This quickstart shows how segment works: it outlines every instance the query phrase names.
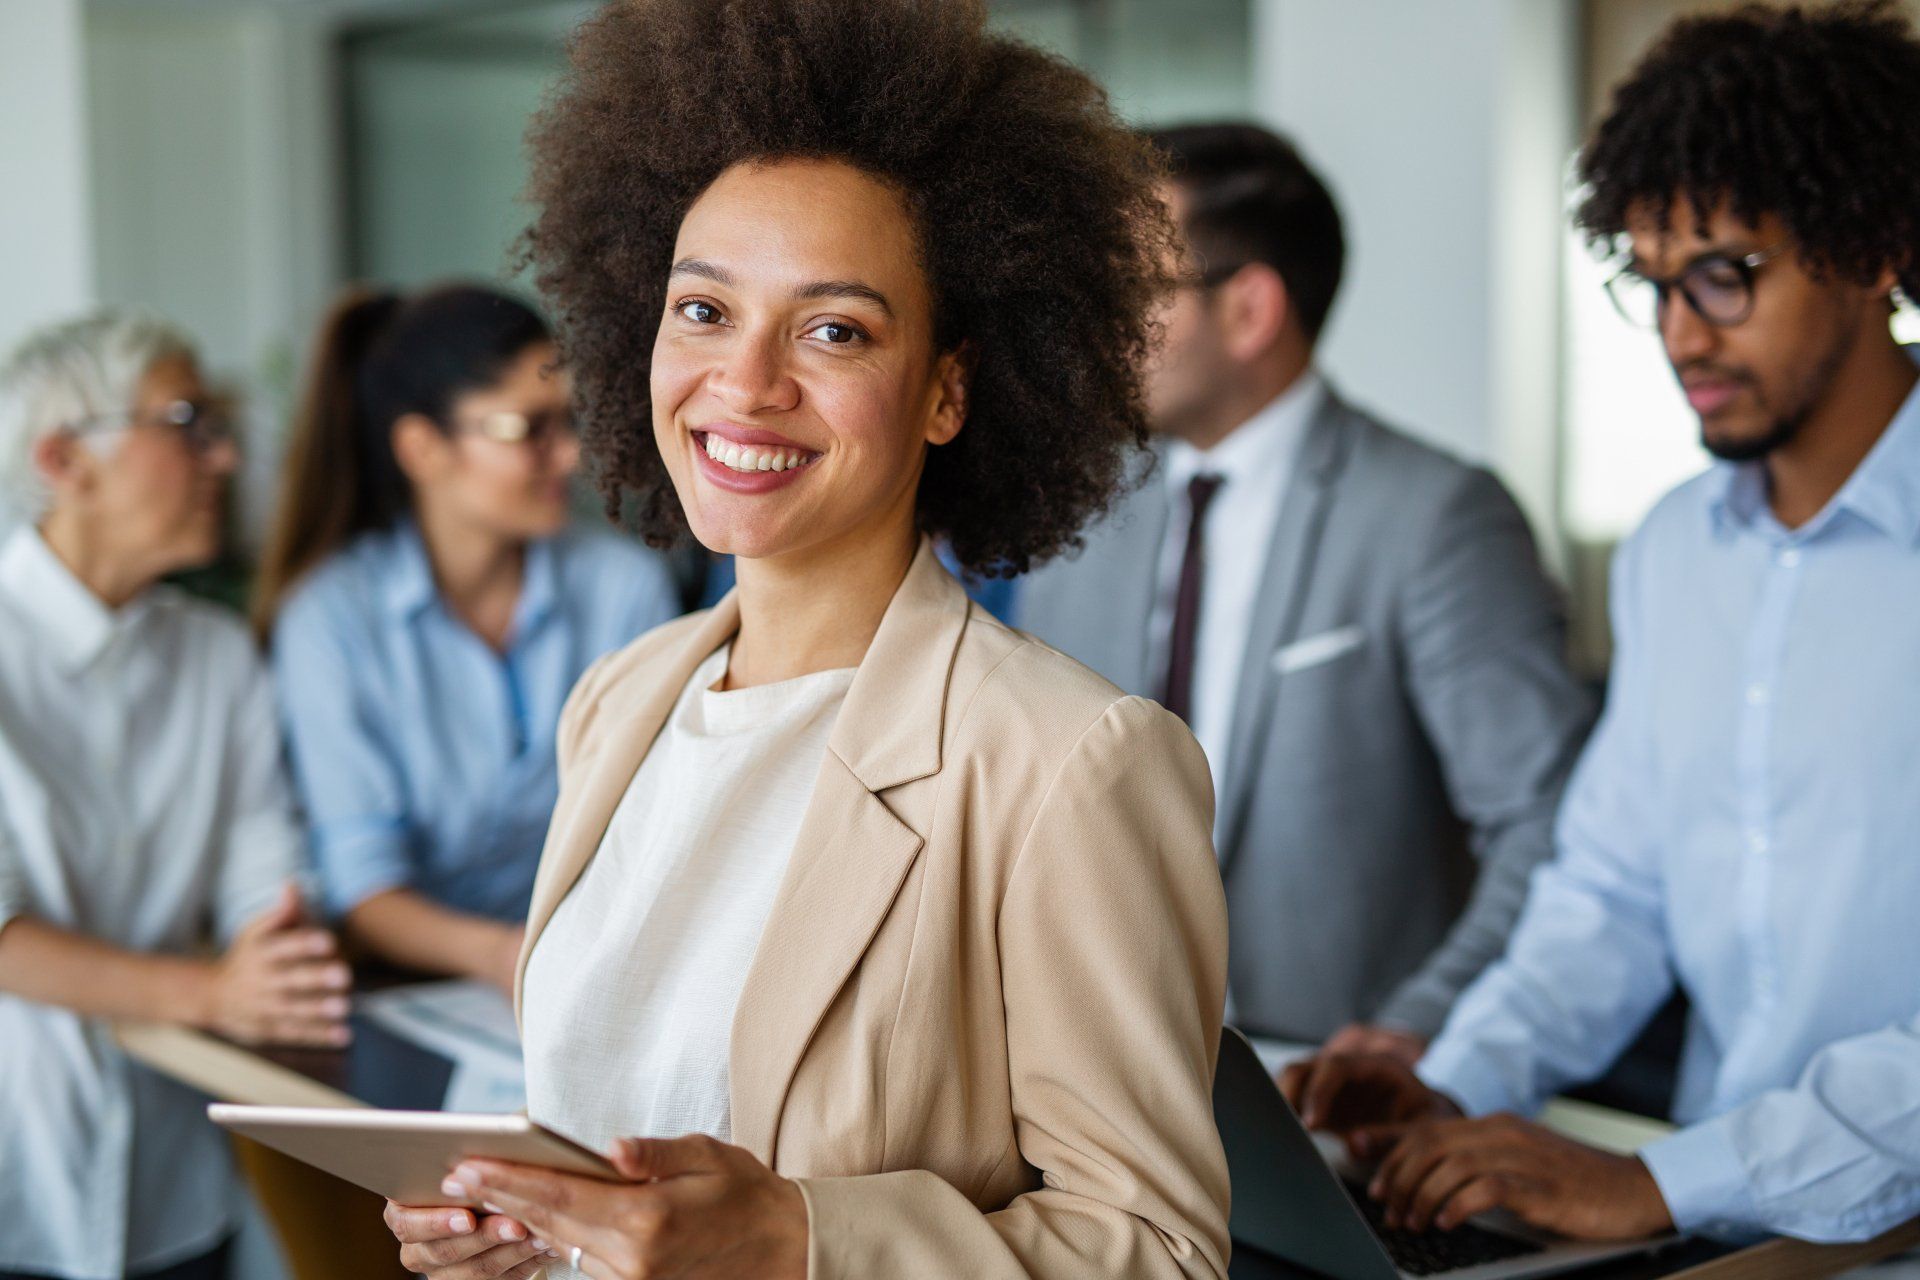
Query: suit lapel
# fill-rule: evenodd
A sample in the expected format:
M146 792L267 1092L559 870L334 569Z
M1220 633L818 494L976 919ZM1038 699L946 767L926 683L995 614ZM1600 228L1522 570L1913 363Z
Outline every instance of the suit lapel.
M735 1011L730 1059L733 1140L772 1163L783 1105L798 1067L826 1012L874 938L925 841L882 799L887 791L940 771L948 679L971 606L925 542L885 615L837 717L812 797Z
M783 1104L800 1061L826 1011L872 941L923 842L831 752L825 758L781 888L767 922L734 1015L730 1061L732 1140L772 1163Z
M1344 406L1329 390L1316 413L1287 484L1242 660L1228 751L1228 767L1216 819L1217 849L1224 871L1234 858L1254 780L1259 774L1258 746L1265 740L1275 701L1269 659L1277 648L1294 637L1311 582L1336 476L1345 457Z

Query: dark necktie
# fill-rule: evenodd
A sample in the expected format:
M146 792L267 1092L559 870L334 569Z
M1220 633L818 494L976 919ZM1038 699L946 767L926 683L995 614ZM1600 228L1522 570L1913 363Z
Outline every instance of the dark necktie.
M1218 474L1200 473L1190 480L1187 493L1188 525L1175 602L1168 663L1162 701L1164 706L1184 720L1191 720L1192 690L1196 643L1205 566L1205 518L1208 506L1224 480Z

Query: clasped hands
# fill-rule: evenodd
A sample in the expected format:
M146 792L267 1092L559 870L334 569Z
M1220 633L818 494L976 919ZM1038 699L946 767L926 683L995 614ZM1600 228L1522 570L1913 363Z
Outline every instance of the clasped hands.
M1586 1146L1512 1114L1468 1119L1451 1099L1424 1084L1406 1062L1387 1055L1322 1054L1287 1067L1278 1083L1307 1126L1341 1135L1354 1159L1378 1164L1367 1192L1384 1205L1389 1227L1415 1231L1456 1228L1477 1214L1503 1208L1534 1227L1581 1239L1617 1240L1641 1238L1672 1230L1671 1217L1657 1184L1641 1160Z
M608 1156L625 1181L615 1182L493 1160L468 1159L451 1171L442 1189L448 1197L484 1203L488 1217L457 1209L408 1207L389 1202L384 1217L401 1245L401 1262L408 1270L440 1280L526 1279L579 1247L581 1271L597 1280L702 1280L741 1276L806 1280L808 1232L807 1208L796 1183L776 1174L746 1149L698 1135L671 1139L621 1139Z

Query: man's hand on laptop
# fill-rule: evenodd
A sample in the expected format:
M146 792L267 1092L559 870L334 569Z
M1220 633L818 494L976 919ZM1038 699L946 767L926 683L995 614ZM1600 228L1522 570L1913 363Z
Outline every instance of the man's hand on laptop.
M1460 1108L1450 1099L1426 1085L1406 1062L1395 1056L1379 1054L1341 1054L1323 1050L1315 1056L1289 1065L1278 1079L1283 1094L1307 1126L1346 1136L1364 1126L1392 1125L1461 1115Z
M1640 1159L1595 1149L1509 1114L1475 1119L1456 1118L1384 1124L1356 1129L1347 1136L1358 1157L1380 1160L1368 1193L1386 1206L1388 1226L1406 1230L1453 1229L1478 1214L1504 1208L1532 1226L1578 1239L1626 1241L1672 1231L1672 1219L1656 1182Z

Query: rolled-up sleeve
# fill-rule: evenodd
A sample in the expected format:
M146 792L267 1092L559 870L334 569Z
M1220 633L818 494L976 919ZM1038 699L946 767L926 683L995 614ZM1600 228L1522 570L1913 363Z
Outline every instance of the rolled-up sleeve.
M326 598L310 593L297 596L282 615L273 635L273 669L281 716L324 906L329 915L338 918L373 895L410 884L415 874L404 784L380 711L369 703L365 673L374 659L369 643L357 643L353 621L329 609Z
M240 676L227 755L227 830L216 882L215 927L222 944L228 943L244 924L274 903L283 885L295 883L304 898L312 899L314 888L305 857L305 837L294 808L270 678L264 665L248 646L240 647L229 660Z
M8 828L4 807L0 805L0 930L4 929L14 918L27 914L30 902L29 886L19 852Z

